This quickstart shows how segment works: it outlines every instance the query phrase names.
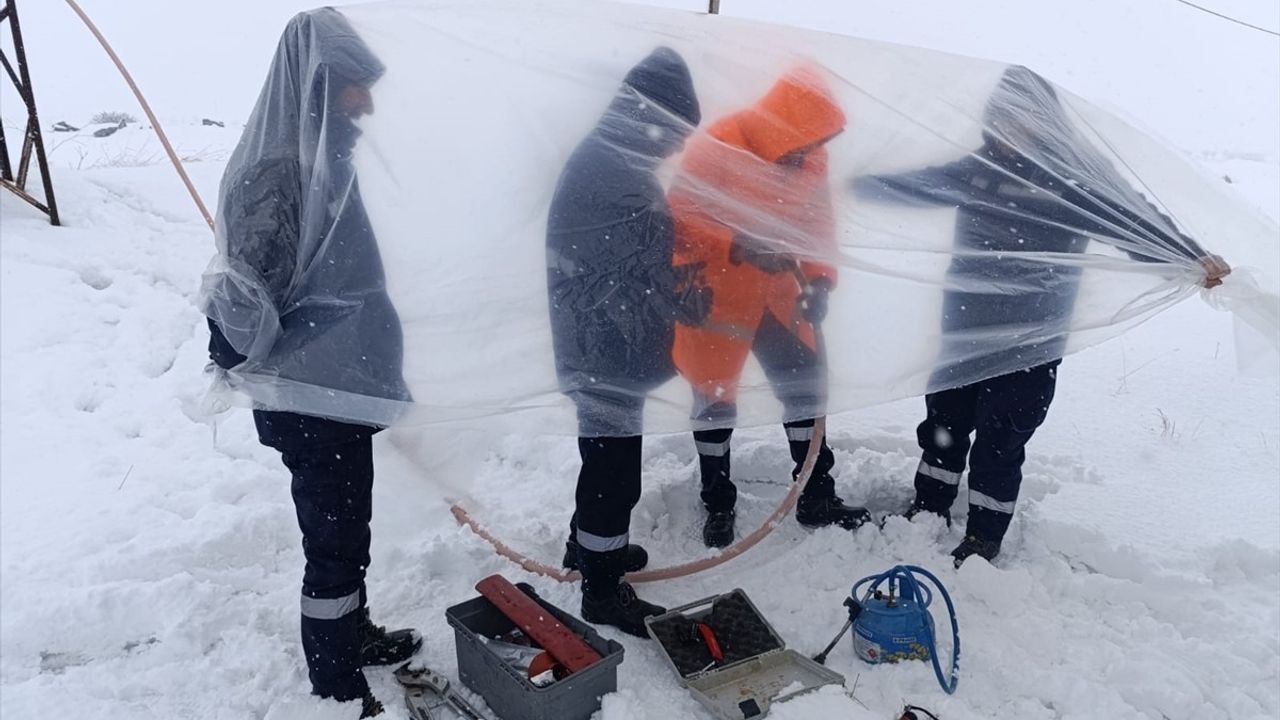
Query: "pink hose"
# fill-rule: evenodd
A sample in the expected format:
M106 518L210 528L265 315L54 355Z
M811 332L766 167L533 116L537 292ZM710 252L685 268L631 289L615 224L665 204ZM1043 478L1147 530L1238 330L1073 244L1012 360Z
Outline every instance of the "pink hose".
M719 566L747 552L771 534L785 516L791 512L813 472L825 435L826 418L815 420L814 432L801 472L782 502L759 528L716 555L668 567L631 573L626 577L631 583L643 583L684 577ZM578 573L545 564L515 550L488 531L458 504L453 504L451 511L458 523L468 528L491 545L498 554L531 573L562 582L572 582L581 578Z

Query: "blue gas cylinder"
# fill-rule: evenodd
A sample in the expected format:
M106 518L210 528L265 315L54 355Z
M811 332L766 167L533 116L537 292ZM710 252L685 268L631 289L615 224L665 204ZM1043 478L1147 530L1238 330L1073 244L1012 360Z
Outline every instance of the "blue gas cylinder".
M957 689L960 652L960 637L954 604L938 578L922 567L911 565L897 565L883 573L862 578L853 587L845 604L849 608L853 648L856 655L870 664L894 663L904 660L923 660L929 662L942 689L950 695ZM929 584L923 583L921 578L934 586L946 604L951 630L952 649L949 673L944 673L938 653L934 622L929 610L934 596Z
M854 623L852 638L854 651L857 656L871 664L898 662L902 660L929 660L931 656L929 645L932 641L934 626L932 617L928 611L928 602L920 603L909 597L892 597L877 593L861 602L862 609Z

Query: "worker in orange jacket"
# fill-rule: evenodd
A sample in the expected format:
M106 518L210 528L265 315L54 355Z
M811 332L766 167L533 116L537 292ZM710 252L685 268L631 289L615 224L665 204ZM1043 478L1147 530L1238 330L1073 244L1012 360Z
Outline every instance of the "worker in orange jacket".
M694 424L720 426L693 432L700 462L703 502L708 512L703 541L710 547L725 547L734 540L736 489L730 476L730 437L739 379L749 353L755 353L786 413L785 428L797 475L813 438L815 416L825 413L826 369L819 329L838 273L824 260L835 254L835 231L828 179L826 143L844 129L845 117L818 69L803 66L787 73L753 106L723 118L691 141L669 197L676 228L675 265L696 271L696 279L711 289L712 305L707 319L697 327L677 323L672 356L680 373L694 388ZM835 524L852 530L870 518L865 509L846 505L834 492L834 456L824 440L816 467L796 509L799 522L811 528Z

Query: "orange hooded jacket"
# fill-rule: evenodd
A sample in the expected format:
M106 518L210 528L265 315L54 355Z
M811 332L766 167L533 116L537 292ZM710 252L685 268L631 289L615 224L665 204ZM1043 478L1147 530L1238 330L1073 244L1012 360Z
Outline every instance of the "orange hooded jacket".
M702 264L697 279L713 290L712 306L706 321L697 327L677 324L672 356L679 371L702 396L731 403L757 329L767 311L811 349L817 350L817 331L800 313L801 282L824 278L835 284L836 268L808 259L834 255L835 235L824 143L844 129L845 117L820 74L804 66L783 76L756 105L723 118L691 141L668 199L676 226L675 266ZM783 271L768 272L730 253L735 242L765 251Z

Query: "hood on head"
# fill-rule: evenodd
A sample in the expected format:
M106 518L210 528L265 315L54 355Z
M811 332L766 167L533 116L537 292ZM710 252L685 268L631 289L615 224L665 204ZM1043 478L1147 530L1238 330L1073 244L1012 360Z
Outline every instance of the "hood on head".
M333 8L322 8L298 14L290 22L285 42L293 41L289 49L299 71L304 74L313 69L318 76L326 72L335 80L370 87L385 73L385 66L373 53L342 14Z
M769 162L776 162L787 154L825 142L842 131L846 123L846 119L819 67L805 65L791 70L780 79L754 107L744 113L740 124L750 150L759 157Z
M999 144L1009 146L1024 154L1042 152L1056 144L1073 140L1075 132L1052 85L1041 76L1023 66L1013 66L1006 70L987 103L983 118L983 135L988 145Z
M700 108L689 69L681 56L669 47L658 47L630 70L600 123L601 129L610 141L640 155L657 159L668 156L677 151L701 120Z

